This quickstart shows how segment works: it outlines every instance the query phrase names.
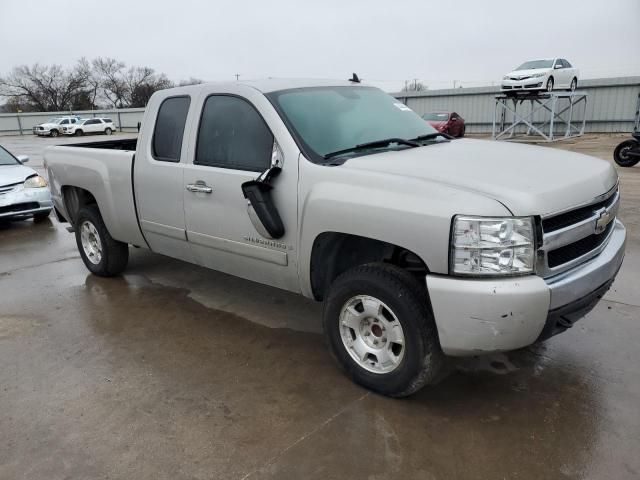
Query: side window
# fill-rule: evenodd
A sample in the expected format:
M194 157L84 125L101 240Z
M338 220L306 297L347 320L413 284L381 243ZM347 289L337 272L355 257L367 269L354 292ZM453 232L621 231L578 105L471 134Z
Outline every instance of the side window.
M274 138L266 123L254 107L247 101L237 97L220 95L215 95L207 98L203 108L198 134L196 153L194 164L250 171L260 172L269 169Z
M557 59L556 62L556 68L564 68L564 67L563 63L561 59Z
M179 162L181 152L184 130L187 116L190 104L190 97L186 96L179 97L171 97L164 100L159 109L154 130L152 144L152 153L154 158L160 161Z
M564 67L567 68L572 68L572 66L566 59L562 59Z
M92 120L88 120L85 124L86 125L93 125L99 123L99 120L95 119L90 119Z
M60 124L62 125L66 125L69 124L69 120L67 119L63 120Z

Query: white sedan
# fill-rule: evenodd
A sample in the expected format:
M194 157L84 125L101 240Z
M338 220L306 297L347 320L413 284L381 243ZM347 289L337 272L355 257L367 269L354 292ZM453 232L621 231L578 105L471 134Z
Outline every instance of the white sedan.
M89 119L82 119L78 122L74 124L66 126L63 130L63 133L67 135L74 135L81 136L85 134L90 134L103 133L107 135L110 135L116 130L112 120L108 118L91 118Z
M525 62L514 70L503 77L501 84L501 90L504 92L541 91L566 90L573 91L577 88L579 76L579 71L570 64L567 60L559 58L551 59L536 60Z

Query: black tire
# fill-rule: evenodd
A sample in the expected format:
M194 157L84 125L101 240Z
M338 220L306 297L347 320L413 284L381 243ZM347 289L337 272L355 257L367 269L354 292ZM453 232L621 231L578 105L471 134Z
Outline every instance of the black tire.
M84 132L81 130L79 129L75 131L75 136L83 136Z
M107 135L111 135L112 133L112 129L110 128L106 128L104 132L106 136Z
M554 78L550 76L546 84L546 91L549 92L553 91L554 83Z
M574 91L577 89L577 83L578 81L576 77L574 77L571 82L569 89L569 91L573 92Z
M632 156L628 155L629 151L635 149L637 153L640 153L640 142L633 139L629 139L621 143L615 148L613 157L615 162L619 165L623 167L632 167L636 165L640 161L640 157Z
M33 219L35 223L36 223L42 222L48 219L50 214L51 210L44 212L39 212L33 215Z
M463 126L461 129L460 133L459 138L463 138L465 135L466 130L466 126Z
M444 356L439 344L437 332L426 289L408 272L392 265L375 263L355 267L340 275L332 284L324 305L323 326L330 352L349 377L356 383L381 394L393 397L402 397L410 395L429 383L433 383L438 377L444 365ZM397 367L388 373L376 373L365 369L352 358L343 342L340 323L341 313L347 302L359 295L367 295L379 300L389 307L401 325L404 333L403 356Z
M58 130L54 129L53 128L50 132L50 136L53 137L58 137L59 133Z
M128 262L128 244L113 239L109 233L104 223L98 208L95 204L80 209L77 216L75 227L75 233L77 246L85 266L94 274L99 276L108 277L117 275L123 271L126 267ZM101 257L99 262L95 263L88 258L82 243L81 234L83 226L87 222L92 224L97 232L101 246Z

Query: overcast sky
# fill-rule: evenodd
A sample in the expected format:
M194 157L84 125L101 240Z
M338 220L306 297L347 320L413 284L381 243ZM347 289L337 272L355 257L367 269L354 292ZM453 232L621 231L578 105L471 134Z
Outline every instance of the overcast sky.
M449 0L437 2L428 0L321 0L241 0L231 1L153 0L57 1L0 0L0 76L18 64L49 63L71 65L80 57L110 56L132 65L149 66L175 80L192 77L208 80L231 80L237 72L244 78L287 77L348 78L353 70L363 78L388 90L398 90L406 80L417 78L433 89L452 87L455 80L465 86L488 85L499 80L503 74L527 59L558 56L565 58L581 69L584 78L631 75L640 75L640 0L536 0L532 2L501 0Z

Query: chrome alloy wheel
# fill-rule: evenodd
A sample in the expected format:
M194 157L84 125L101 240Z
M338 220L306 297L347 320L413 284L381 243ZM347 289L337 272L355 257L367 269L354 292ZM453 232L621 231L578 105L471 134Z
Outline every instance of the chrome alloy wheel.
M385 374L394 371L400 364L404 356L405 340L401 324L390 308L377 298L366 295L358 295L348 300L341 309L339 321L342 342L348 353L359 366L372 373Z
M92 264L97 265L99 264L102 258L102 246L100 237L95 226L89 221L84 221L81 225L80 230L82 247L86 256Z

